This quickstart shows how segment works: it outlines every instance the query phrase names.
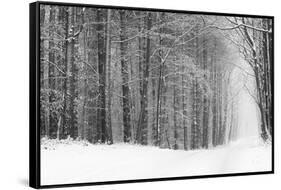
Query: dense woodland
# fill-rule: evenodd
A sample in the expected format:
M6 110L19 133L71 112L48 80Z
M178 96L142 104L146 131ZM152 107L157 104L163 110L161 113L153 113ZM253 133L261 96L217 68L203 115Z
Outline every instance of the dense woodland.
M273 65L272 48L272 20L268 18L233 17L148 11L56 6L41 5L40 10L40 87L40 115L41 137L64 139L69 137L79 140L86 140L92 143L105 143L109 144L122 142L157 146L162 148L179 149L185 150L203 148L224 144L236 138L238 114L236 93L230 84L232 72L237 66L233 57L240 54L250 66L253 72L249 73L255 80L256 92L250 92L257 104L260 116L260 136L264 141L271 140L272 130L272 69Z

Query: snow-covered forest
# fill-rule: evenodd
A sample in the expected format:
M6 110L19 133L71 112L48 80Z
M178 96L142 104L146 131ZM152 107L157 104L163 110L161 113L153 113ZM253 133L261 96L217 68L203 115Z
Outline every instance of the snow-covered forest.
M42 157L46 175L54 173L59 164L53 165L54 172L48 163L48 155L53 155L56 147L60 149L66 144L66 152L71 151L70 146L88 150L91 162L95 154L104 155L109 158L117 155L115 148L122 150L127 146L126 155L135 147L137 151L151 152L155 151L164 157L171 154L188 159L198 151L202 151L196 158L213 155L214 159L217 154L215 147L219 149L223 146L234 147L236 142L246 142L245 146L249 145L270 146L273 126L272 115L272 80L273 54L272 19L268 17L240 17L222 16L137 10L108 9L85 7L41 5L40 10L40 125ZM260 155L266 158L266 166L260 164L258 168L270 170L271 149L262 147L267 151L261 151ZM104 180L127 179L126 175L120 178L83 178L78 182L90 182L96 180ZM243 170L208 170L206 174L224 172L246 172L247 168ZM179 172L174 175L192 175L201 174L199 169L196 173ZM152 157L142 160L136 159L134 164L126 166L131 167L143 161L148 161ZM65 157L55 156L51 164ZM173 175L170 169L163 173L164 177L169 173ZM158 173L148 177L163 177ZM129 163L135 160L128 155ZM256 157L258 155L249 153L247 155ZM188 168L197 166L189 163ZM236 148L234 152L243 147L238 143L240 148ZM64 159L60 163L69 163ZM50 184L59 182L50 180ZM231 156L231 148L227 153ZM67 179L62 177L61 183ZM102 172L90 177L101 175ZM144 174L139 178L146 178ZM210 150L212 154L205 153ZM84 156L88 151L83 151Z

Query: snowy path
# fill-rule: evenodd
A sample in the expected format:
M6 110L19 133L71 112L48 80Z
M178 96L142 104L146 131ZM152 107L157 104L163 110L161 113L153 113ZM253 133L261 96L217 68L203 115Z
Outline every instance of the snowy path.
M249 140L242 140L229 145L207 150L200 150L190 151L161 149L154 147L148 147L122 144L106 145L92 145L84 146L83 143L72 143L68 144L62 143L58 144L53 142L43 143L41 154L41 181L43 185L52 184L90 182L138 179L168 177L216 174L245 172L254 171L267 171L271 170L271 147L268 145L264 145L257 142L254 137Z

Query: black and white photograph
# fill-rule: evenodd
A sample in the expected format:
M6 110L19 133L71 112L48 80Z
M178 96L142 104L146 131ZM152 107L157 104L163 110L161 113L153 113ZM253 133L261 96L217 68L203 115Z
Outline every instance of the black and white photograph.
M269 173L273 171L273 78L273 40L274 23L272 16L243 15L133 8L47 3L41 2L39 6L39 75L39 117L40 185L55 185L153 179L254 173L259 172Z

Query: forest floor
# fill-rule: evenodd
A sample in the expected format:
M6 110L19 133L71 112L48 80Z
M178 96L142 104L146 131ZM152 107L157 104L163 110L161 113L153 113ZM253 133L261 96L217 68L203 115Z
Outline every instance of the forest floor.
M213 148L206 150L198 150L188 151L180 150L160 149L156 147L125 144L101 145L93 145L86 142L65 140L62 141L42 139L41 143L41 181L42 185L90 182L111 181L117 180L140 179L170 177L218 174L263 171L271 171L271 145L262 143L254 137L252 138L242 139L224 146Z

